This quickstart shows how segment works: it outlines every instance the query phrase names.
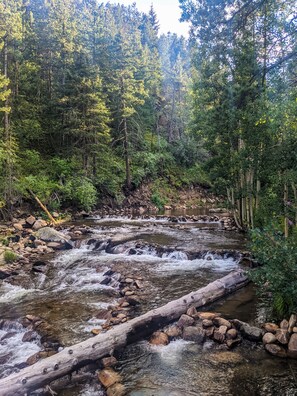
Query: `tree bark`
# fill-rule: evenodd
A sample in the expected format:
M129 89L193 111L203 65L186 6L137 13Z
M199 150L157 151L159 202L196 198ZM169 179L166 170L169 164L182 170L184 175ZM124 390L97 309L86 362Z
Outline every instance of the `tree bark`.
M125 158L126 176L126 186L129 191L131 188L131 176L130 165L129 150L128 131L127 124L127 120L125 116L123 120L124 126L124 146Z
M242 270L237 270L224 277L209 284L207 286L171 302L157 309L152 310L142 315L116 327L111 330L75 345L67 348L55 355L40 361L35 364L5 378L0 381L0 396L11 396L24 395L42 387L49 383L107 355L112 355L115 351L148 335L152 332L168 323L175 321L192 306L197 307L201 307L239 289L248 283L248 279Z

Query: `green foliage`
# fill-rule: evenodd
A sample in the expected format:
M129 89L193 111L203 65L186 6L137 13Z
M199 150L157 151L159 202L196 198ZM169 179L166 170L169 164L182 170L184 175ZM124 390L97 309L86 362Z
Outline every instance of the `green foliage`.
M251 249L255 259L262 265L256 269L250 271L249 276L258 286L258 290L262 295L271 297L273 308L276 315L280 319L287 316L291 313L296 312L297 306L297 240L295 236L285 239L279 227L274 225L261 231L257 228L251 232L251 241L252 239Z
M17 260L18 257L17 254L12 251L8 250L5 250L4 255L4 259L7 264L11 263Z
M166 198L161 195L161 193L157 192L153 192L151 196L151 201L159 210L163 209L167 202Z
M80 209L88 211L92 209L96 205L97 201L97 193L96 189L90 179L85 177L81 177L77 176L72 178L68 180L63 188L64 199L69 202L73 205Z
M24 196L28 198L32 198L29 189L36 195L37 195L40 200L46 203L48 202L54 193L54 192L58 191L60 187L55 181L51 180L48 176L44 175L32 176L34 175L30 175L24 177L20 179L17 185L19 192Z

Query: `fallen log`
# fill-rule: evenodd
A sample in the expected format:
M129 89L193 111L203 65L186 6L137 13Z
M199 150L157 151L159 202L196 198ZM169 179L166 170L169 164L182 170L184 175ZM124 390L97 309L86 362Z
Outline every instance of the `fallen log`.
M115 351L148 335L157 329L177 319L191 307L199 308L239 289L248 283L248 279L242 270L237 270L222 278L213 282L198 290L190 293L161 307L148 312L127 322L78 344L66 348L62 351L55 355L40 361L35 364L5 378L0 380L0 396L12 396L28 394L34 390L41 388L49 383L107 355L112 355Z

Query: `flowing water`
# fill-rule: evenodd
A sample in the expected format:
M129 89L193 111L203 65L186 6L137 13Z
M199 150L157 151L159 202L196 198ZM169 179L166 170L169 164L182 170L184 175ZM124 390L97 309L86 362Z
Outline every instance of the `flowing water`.
M223 231L219 222L193 222L181 217L175 222L165 216L144 218L114 217L89 219L85 222L93 231L79 248L57 254L50 262L45 273L21 274L0 284L0 318L4 320L0 328L0 376L5 376L21 368L26 359L41 349L40 337L36 334L31 342L22 342L26 330L17 319L29 314L42 317L53 326L56 335L62 345L70 345L90 337L91 328L100 328L103 322L98 313L115 304L119 297L116 280L112 287L101 284L109 270L134 277L139 276L143 278L142 304L135 313L139 314L197 289L239 267L240 251L245 249L245 239L240 233ZM145 340L127 347L119 356L119 366L128 395L134 396L225 395L297 395L297 366L295 362L270 357L262 348L244 343L232 353L221 350L210 341L200 347L195 344L179 340L172 342L167 347L151 347ZM208 308L224 313L226 317L242 319L251 323L262 322L265 318L265 310L256 297L252 287L248 287ZM86 373L82 376L80 385L63 384L64 390L58 389L58 395L104 395L93 374Z

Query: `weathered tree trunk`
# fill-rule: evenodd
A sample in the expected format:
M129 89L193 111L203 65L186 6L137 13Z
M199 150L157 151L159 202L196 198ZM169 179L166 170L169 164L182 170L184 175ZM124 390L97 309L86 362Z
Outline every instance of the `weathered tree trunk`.
M194 306L198 308L214 301L244 286L248 283L248 279L242 270L237 270L222 278L211 283L204 287L181 298L171 302L157 309L152 310L143 315L133 319L106 332L73 346L65 348L63 351L53 356L40 361L33 365L7 377L0 381L0 396L11 396L24 395L74 371L81 367L99 359L107 355L112 355L115 351L148 335L152 332L168 323L177 319L190 307Z
M126 186L128 189L129 191L131 188L131 175L130 166L129 147L128 135L127 120L125 116L123 120L124 126L124 145L125 159L126 177Z
M289 221L287 212L288 198L289 194L288 193L288 185L286 182L284 185L284 209L285 213L284 218L284 232L285 238L288 238L289 234Z
M34 198L44 212L45 212L52 223L55 224L57 223L55 219L53 217L47 208L33 192L32 190L28 189L28 190L30 193Z

